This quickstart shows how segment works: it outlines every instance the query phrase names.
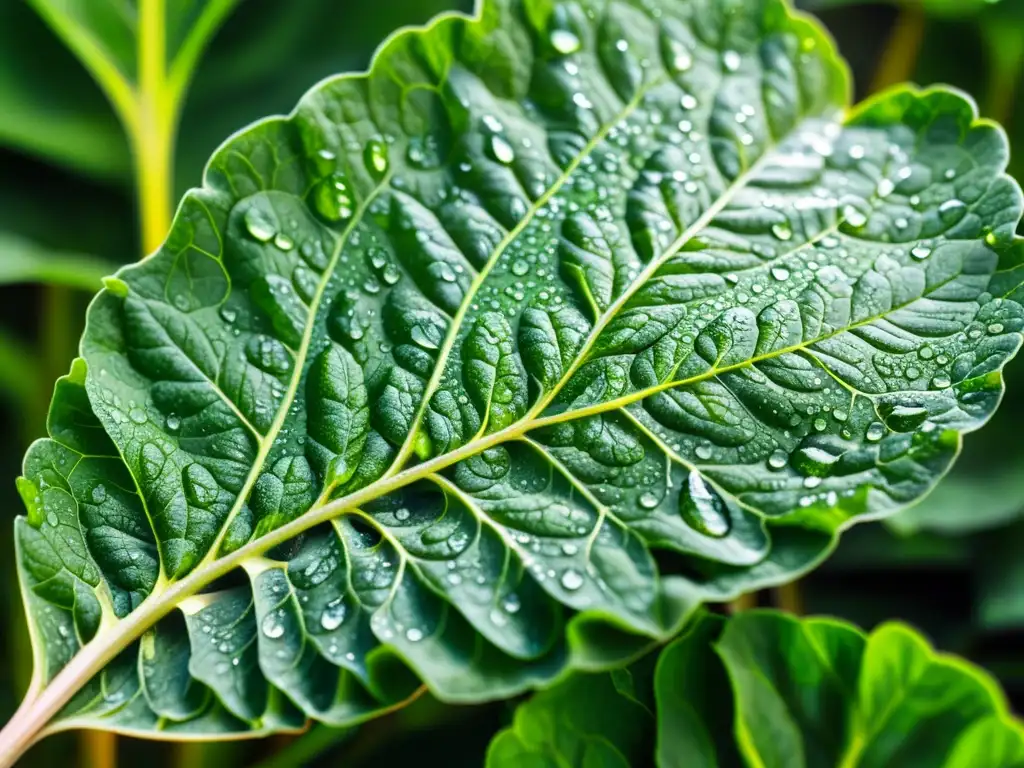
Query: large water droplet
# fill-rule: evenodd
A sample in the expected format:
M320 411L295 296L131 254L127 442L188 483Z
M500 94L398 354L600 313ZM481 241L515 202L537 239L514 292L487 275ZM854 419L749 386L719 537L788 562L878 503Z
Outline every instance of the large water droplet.
M767 462L769 467L774 470L779 470L785 467L788 462L788 454L781 449L777 449L768 457Z
M926 407L898 405L893 407L886 417L886 423L889 428L897 432L908 432L912 431L922 424L928 417L929 413Z
M379 179L387 172L389 164L387 144L383 141L378 139L372 139L366 145L364 149L364 162L371 175Z
M492 157L499 162L505 165L512 163L515 158L515 154L511 145L503 136L495 134L491 136L490 145L490 149Z
M917 245L911 251L911 255L918 260L923 260L927 258L931 255L931 248L924 245Z
M679 498L679 512L684 521L694 529L708 536L721 537L727 534L730 526L728 509L726 503L716 491L707 484L699 473L695 471L690 473Z
M652 509L658 506L659 500L658 496L649 491L642 494L639 498L638 502L640 507L644 509Z
M582 574L578 571L574 569L567 569L562 573L560 581L564 589L571 591L576 591L583 585L584 581Z
M569 55L579 50L581 46L581 42L577 36L569 30L559 29L553 29L550 35L550 41L554 49L559 53L563 55Z
M788 241L792 239L793 233L792 229L787 222L773 224L771 228L772 234L778 239L782 241Z
M871 442L876 442L882 439L886 431L885 426L879 422L872 422L868 427L866 433L866 439Z
M280 610L276 610L266 615L261 625L262 632L267 637L271 639L276 639L282 637L285 631L285 628Z
M805 446L796 451L792 458L792 464L802 474L809 476L822 477L828 476L839 457L817 446Z
M341 173L333 173L321 181L314 190L313 199L315 209L320 216L328 222L335 223L346 221L353 215L354 209L346 178Z
M255 206L249 208L246 212L244 218L246 228L249 235L259 242L268 242L276 235L277 231L276 227L273 223L262 210Z
M347 611L346 606L341 598L336 598L328 603L321 615L320 622L323 629L327 631L332 631L338 628L343 622Z
M966 214L966 207L965 203L957 199L953 199L945 202L940 205L938 210L939 216L944 225L950 226L960 221Z

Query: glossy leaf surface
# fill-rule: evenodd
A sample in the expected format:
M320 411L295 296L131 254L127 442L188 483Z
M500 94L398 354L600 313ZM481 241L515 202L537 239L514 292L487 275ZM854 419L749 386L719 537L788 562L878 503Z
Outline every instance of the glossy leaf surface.
M655 764L662 768L720 768L742 766L771 768L903 766L922 768L1011 768L1024 759L1024 728L1009 716L1003 695L988 674L955 657L935 653L922 637L904 625L886 623L867 636L851 625L831 619L803 618L756 610L727 620L707 615L661 653L653 680L657 707ZM582 675L540 693L518 708L513 726L495 737L488 754L487 768L514 766L622 766L646 762L639 744L648 743L654 726L648 711L635 711L634 698L615 692L610 675ZM608 750L616 743L632 749L630 762ZM589 721L599 709L614 725Z
M99 726L141 733L268 731L300 726L309 717L335 724L354 723L402 702L422 683L448 701L504 697L578 669L622 662L675 632L697 604L787 580L816 564L851 521L888 515L928 491L955 458L961 434L989 418L1003 392L999 369L1020 345L1021 307L988 289L1021 214L1020 190L1005 174L1006 139L957 92L898 90L846 114L847 73L821 29L776 0L587 4L501 1L484 4L479 21L452 16L391 39L366 75L335 77L312 90L290 117L265 120L228 141L210 161L203 188L186 195L164 248L110 281L91 307L80 360L57 388L47 439L30 449L20 487L29 511L17 524L20 568L32 618L39 684L69 691L103 668L64 709L55 727Z

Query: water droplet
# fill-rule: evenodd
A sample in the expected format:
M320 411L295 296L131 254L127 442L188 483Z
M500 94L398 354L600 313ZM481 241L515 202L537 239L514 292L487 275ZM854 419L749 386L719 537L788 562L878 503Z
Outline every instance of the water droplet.
M784 451L780 449L777 449L768 457L767 462L769 467L774 470L779 470L785 467L788 462L788 454Z
M427 350L436 350L439 346L437 341L427 334L422 325L415 325L411 330L410 335L414 343Z
M814 475L805 477L803 481L803 485L805 488L812 489L817 487L822 483L822 478Z
M778 239L782 241L789 241L793 235L793 231L788 223L784 222L785 223L777 223L772 225L771 230L773 235Z
M387 144L379 139L372 139L366 145L364 149L364 162L371 175L379 179L386 173L389 165L388 150Z
M59 522L59 517L52 511L47 514L46 519L48 524L53 527L57 526Z
M877 195L882 198L888 197L894 191L895 187L894 182L887 178L883 178L878 182L877 189Z
M802 474L809 476L820 477L828 476L838 460L837 456L817 446L804 446L793 454L793 466Z
M695 450L695 454L699 459L704 460L708 460L713 456L712 450L710 446L706 444L702 444L697 446Z
M510 614L515 614L520 610L521 606L520 600L516 594L512 593L507 595L503 601L502 606L505 611Z
M579 50L581 46L581 42L577 36L569 30L555 29L550 33L550 41L554 49L559 53L563 55L569 55Z
M897 432L908 432L912 431L922 424L927 418L929 414L928 410L924 407L899 405L892 408L886 418L887 427Z
M931 248L923 245L918 245L911 250L911 254L915 259L922 260L928 258L931 254Z
M93 489L92 496L92 500L94 504L101 504L107 499L107 493L104 484L99 484Z
M180 427L180 418L173 413L166 416L166 429L172 433L176 433Z
M863 227L867 222L867 218L865 214L860 211L855 207L851 205L845 205L842 211L843 219L851 226L857 228Z
M246 211L244 218L246 228L249 235L259 242L267 242L275 236L276 232L276 228L263 211L257 207L253 206Z
M940 218L945 225L950 226L961 220L966 214L966 204L956 198L945 202L940 205L938 211Z
M885 426L879 422L872 422L868 427L866 433L866 439L871 442L876 442L882 439L886 431Z
M849 151L849 156L853 159L858 160L864 158L866 153L865 146L855 144L850 146Z
M406 638L409 642L416 643L422 640L424 636L423 631L417 628L413 627L406 630Z
M220 311L220 315L224 321L230 324L234 322L237 318L237 312L227 307L222 307Z
M774 279L781 281L785 281L790 277L790 273L788 269L780 267L776 267L771 269L771 273Z
M689 110L693 110L698 106L698 102L696 98L691 94L684 94L681 98L680 102L683 109Z
M679 498L679 514L685 522L699 532L712 537L721 537L727 534L730 526L728 509L725 502L718 493L706 483L700 473L693 471L689 475Z
M638 502L640 507L646 509L652 509L658 506L659 500L658 496L651 492L644 492L639 498Z
M291 237L283 233L278 233L274 239L274 243L277 248L283 251L290 251L294 246L294 242Z
M734 72L738 70L741 64L741 57L736 51L728 50L722 53L722 64L725 69L730 72Z
M564 589L571 591L577 590L583 585L584 581L582 574L578 571L574 569L567 569L562 573L560 581Z
M129 412L129 419L136 424L140 425L145 424L148 420L148 418L145 411L139 408L132 408Z
M394 514L396 519L400 521L405 521L409 519L411 514L409 508L403 507L396 510Z
M933 377L931 384L932 388L937 389L944 389L951 386L951 379L946 375L940 374Z
M517 276L525 276L529 270L529 265L524 259L516 259L511 266L511 273Z
M334 173L321 181L315 188L313 194L314 208L321 217L331 223L336 223L346 221L353 215L353 203L345 176L339 173Z
M271 639L276 639L282 637L285 631L285 627L282 621L281 611L279 610L266 615L261 625L262 632L267 637Z
M996 322L988 325L987 328L988 333L994 335L1002 333L1004 330L1004 324Z
M515 158L515 154L513 148L503 136L495 134L491 136L490 147L492 157L500 163L508 166Z
M338 628L343 622L347 612L346 605L340 597L329 602L326 606L320 618L320 623L322 628L327 631L332 631Z

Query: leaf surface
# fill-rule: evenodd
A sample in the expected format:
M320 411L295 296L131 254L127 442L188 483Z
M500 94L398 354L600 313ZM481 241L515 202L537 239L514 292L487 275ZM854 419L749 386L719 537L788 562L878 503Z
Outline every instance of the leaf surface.
M920 635L902 624L884 624L868 635L845 622L818 618L801 619L769 611L751 611L727 620L706 614L659 655L653 684L657 702L657 747L655 764L662 768L689 766L781 768L862 768L897 765L936 768L958 767L1009 768L1024 759L1024 728L1009 716L1003 695L989 674L955 657L936 653ZM579 675L537 694L517 709L514 724L494 738L488 752L487 768L523 765L556 766L619 765L599 762L582 747L625 732L642 746L651 726L647 712L631 712L627 698L613 695L610 675ZM611 713L615 726L586 721L598 712ZM646 762L640 749L622 766Z
M30 513L17 522L20 567L33 624L39 683L66 690L99 673L64 709L54 728L88 725L138 732L277 731L310 719L348 725L397 705L425 685L446 701L490 700L555 680L570 670L619 664L675 632L697 604L790 579L824 558L844 525L890 514L925 494L955 459L961 434L988 419L1003 392L999 369L1020 345L1021 307L988 289L1022 212L1020 189L1005 176L1006 139L957 92L900 89L846 114L847 72L818 26L774 0L656 4L509 2L487 2L476 20L452 15L390 39L367 74L335 77L312 90L289 117L268 119L231 138L211 159L203 187L185 196L163 249L109 281L90 309L81 358L57 387L47 439L30 449L20 487Z

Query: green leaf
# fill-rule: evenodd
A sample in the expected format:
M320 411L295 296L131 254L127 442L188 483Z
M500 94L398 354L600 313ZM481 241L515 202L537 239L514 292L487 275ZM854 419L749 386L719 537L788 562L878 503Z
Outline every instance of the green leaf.
M92 291L100 288L104 277L111 274L117 269L117 265L90 255L55 252L18 236L0 231L0 284L11 284L35 282L51 285L60 285Z
M920 635L903 625L889 622L867 636L851 625L832 619L800 619L776 612L751 611L728 620L705 614L659 655L654 682L657 701L657 747L655 761L659 768L748 766L759 768L914 766L918 768L988 767L1007 768L1024 758L1024 726L1010 717L1002 692L987 673L955 657L936 653ZM650 725L646 714L629 708L627 699L610 694L610 675L579 675L537 694L517 709L513 726L495 736L488 753L488 768L524 765L579 766L599 764L585 746L628 733L640 747ZM635 748L628 765L648 762Z
M1001 367L1020 345L1021 306L988 290L1002 251L1011 248L1021 209L1020 189L1005 175L1006 139L959 92L899 89L848 112L846 70L819 27L776 0L712 1L641 8L617 2L584 5L501 1L486 3L476 21L453 15L390 39L367 74L336 77L311 90L290 117L265 120L229 140L211 159L202 188L186 195L164 248L110 280L91 308L80 361L55 394L49 439L31 448L20 487L30 513L18 522L20 569L33 624L40 695L28 700L7 733L31 733L63 707L51 729L88 726L145 734L276 730L314 719L345 726L402 703L423 684L444 701L467 702L508 696L579 670L618 665L674 634L697 605L793 578L826 557L843 526L892 513L930 490L958 453L959 435L986 422L1002 395Z
M525 704L517 707L513 725L496 736L489 747L486 764L488 768L501 768L505 766L527 766L531 768L561 768L568 765L607 768L627 768L640 762L649 746L654 720L649 711L616 687L613 674L577 675L550 689L537 693Z

